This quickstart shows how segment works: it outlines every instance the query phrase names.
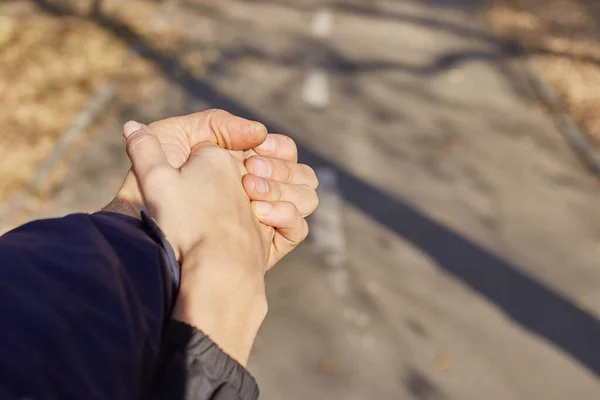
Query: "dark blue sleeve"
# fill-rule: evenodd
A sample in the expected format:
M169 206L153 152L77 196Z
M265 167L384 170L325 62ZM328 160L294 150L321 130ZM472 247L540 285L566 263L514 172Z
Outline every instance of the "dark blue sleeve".
M119 400L140 398L150 383L160 349L161 335L170 310L177 284L177 265L173 266L172 251L161 240L157 227L149 220L141 221L118 214L102 212L94 214L77 214L58 219L33 221L0 237L0 391L6 398L55 399L102 399Z

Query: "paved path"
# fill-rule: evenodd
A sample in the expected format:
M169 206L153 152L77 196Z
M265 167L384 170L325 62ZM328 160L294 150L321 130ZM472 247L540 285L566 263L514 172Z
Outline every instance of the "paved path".
M600 393L600 216L597 211L598 187L575 160L550 121L524 94L520 80L506 65L498 41L481 25L474 0L423 0L415 2L342 1L322 12L323 1L219 1L218 5L203 1L182 0L173 16L186 30L190 49L214 55L209 65L188 73L170 64L164 67L166 90L151 103L116 112L117 120L132 117L148 120L205 107L219 107L264 121L271 130L290 134L299 142L302 160L318 167L328 182L323 190L324 207L313 221L313 240L333 232L330 242L307 243L268 275L270 313L258 339L251 368L261 384L264 399L547 399L597 399ZM92 140L46 215L98 207L109 198L126 166L117 130L113 125Z

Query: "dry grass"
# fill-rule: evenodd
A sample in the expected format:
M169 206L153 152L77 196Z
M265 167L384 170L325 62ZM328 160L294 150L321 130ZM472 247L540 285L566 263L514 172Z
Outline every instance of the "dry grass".
M4 202L25 184L51 150L59 137L72 122L101 84L108 79L125 82L135 90L147 90L155 72L150 64L129 54L127 46L112 33L97 25L86 16L54 17L39 10L29 1L11 2L0 9L0 126L5 127L0 137L0 203ZM177 34L168 27L158 23L150 24L157 7L157 2L129 0L125 2L117 2L115 7L106 7L107 14L118 18L155 45L167 49L178 40ZM77 1L78 8L85 6L85 1Z
M596 146L600 149L600 2L596 0L492 0L492 5L488 11L488 18L494 28L502 34L518 40L534 57L544 78L560 95L566 107L575 120L590 136Z

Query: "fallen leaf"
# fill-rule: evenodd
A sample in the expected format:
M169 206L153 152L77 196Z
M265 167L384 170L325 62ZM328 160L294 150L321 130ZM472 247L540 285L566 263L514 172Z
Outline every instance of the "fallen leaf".
M441 371L447 371L451 369L453 364L452 360L450 357L446 356L440 356L436 358L435 363L437 368Z
M323 370L330 373L338 371L338 363L334 358L330 357L327 357L321 360L321 366Z

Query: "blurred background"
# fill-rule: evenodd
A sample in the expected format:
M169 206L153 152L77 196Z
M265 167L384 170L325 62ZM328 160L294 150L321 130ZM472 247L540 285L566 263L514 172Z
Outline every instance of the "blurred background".
M594 0L124 0L0 0L0 174L0 227L3 232L29 219L98 210L113 197L129 165L121 142L121 124L130 119L146 122L214 107L265 123L271 132L290 134L298 143L301 161L315 167L320 178L321 207L312 217L310 239L267 276L270 312L258 338L250 367L261 387L263 399L528 399L600 399L600 228L596 152L600 145L600 3Z

